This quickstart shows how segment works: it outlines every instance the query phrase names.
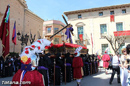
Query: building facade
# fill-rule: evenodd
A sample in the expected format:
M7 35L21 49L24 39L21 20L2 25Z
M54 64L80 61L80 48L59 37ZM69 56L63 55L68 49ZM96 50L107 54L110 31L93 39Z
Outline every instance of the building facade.
M48 20L50 21L45 21L43 24L43 34L44 36L43 37L47 39L49 39L49 37L50 37L54 34L65 26L65 24L60 21L56 20ZM56 35L55 35L51 41L53 44L59 44L64 42L62 42L65 38L65 34L64 34L66 30L64 30L62 31Z
M30 45L30 40L29 42L30 36L30 31L32 35L32 36L36 35L35 40L41 36L42 38L42 32L43 24L44 20L39 17L35 14L29 10L25 0L0 0L0 24L1 24L3 17L7 7L7 5L10 5L10 52L15 52L20 53L21 51L21 40L20 42L17 37L17 46L16 44L15 49L14 48L14 44L12 42L12 34L15 20L16 22L16 33L20 32L21 34L23 33L24 35L27 34L29 35L29 39L28 40L27 45ZM0 56L2 53L2 43L0 40ZM23 47L27 46L24 43ZM16 36L18 37L18 35Z
M88 49L90 54L93 53L95 54L98 50L100 52L97 52L101 55L102 53L103 55L105 50L108 46L109 47L112 54L114 54L114 52L111 47L111 46L107 40L101 37L104 35L104 34L108 36L113 35L111 36L115 36L114 32L116 32L117 34L118 31L129 32L130 28L130 24L129 20L130 16L130 4L121 4L123 5L118 5L102 7L89 9L80 10L65 12L64 13L68 18L68 22L73 25L74 31L75 36L73 36L73 40L75 43L79 43L77 42L81 37L79 36L83 36L83 44L85 44ZM125 42L121 47L130 43L130 38L129 34L126 35L127 39L126 38Z

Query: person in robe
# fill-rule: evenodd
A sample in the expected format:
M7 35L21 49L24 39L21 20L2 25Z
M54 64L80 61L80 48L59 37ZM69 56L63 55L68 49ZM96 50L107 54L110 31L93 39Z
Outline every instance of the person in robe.
M95 73L99 72L98 71L98 57L95 55L94 54L95 58Z
M82 72L83 62L82 58L80 56L80 51L82 48L83 47L78 47L80 48L77 48L75 52L75 56L72 63L73 71L74 80L75 78L77 82L77 86L80 86L81 81L83 74Z
M73 81L73 71L72 62L71 65L71 81ZM70 56L71 61L73 61L74 55L72 53Z
M91 65L91 56L87 51L86 58L86 63L84 63L88 66L86 68L87 74L87 75L91 75L91 68L92 70Z
M2 56L0 58L0 76L3 77L4 77L4 68L5 70L4 64L4 60Z
M15 74L21 67L20 57L19 57L17 58L16 58L14 63L15 67Z
M107 51L105 51L105 53L102 58L103 62L103 66L105 69L106 75L107 73L107 69L109 65L110 57L107 53Z
M85 55L86 60L85 61L86 73L86 75L89 75L90 74L90 70L89 61L88 57L89 59L89 55Z
M61 73L62 72L62 75L64 71L64 63L63 60L64 62L64 57L61 57L61 54L59 53L56 54L56 59L55 72L55 85L61 85L61 83L63 79L63 74L62 76ZM61 77L62 77L62 78L61 79ZM62 70L62 69L63 69L63 70Z
M86 71L86 67L85 63L86 59L85 55L81 54L80 57L81 57L83 61L83 66L84 64L83 68L84 76L88 75L87 74Z
M45 86L44 77L41 73L37 71L37 69L39 58L38 53L42 52L43 50L44 52L45 46L50 46L51 44L51 42L45 39L38 39L38 40L34 42L31 46L26 46L23 51L20 55L21 59L21 64L22 62L21 67L22 68L18 70L13 77L12 81L18 82L19 83L14 83L10 86ZM23 85L23 81L28 81L28 83L24 84Z
M92 57L92 74L95 74L96 73L96 69L95 60L95 55L93 53L91 59Z
M70 42L70 43L74 43L72 41L71 33L74 37L73 31L73 27L70 23L66 30L65 35L67 35L67 36L66 40Z
M7 77L9 76L9 61L8 63L9 57L7 57L4 63L5 65L5 69L4 76Z
M13 58L12 56L13 60L13 72L16 72L16 66L15 62L17 59L15 55Z
M72 73L71 75L72 71L72 58L70 57L70 53L68 53L65 55L66 59L66 80L67 82L71 82L72 77L71 79L71 77Z
M9 76L13 76L13 61L11 60L11 56L9 56L8 65L8 74Z
M51 55L49 53L44 55L43 55L41 52L39 56L40 56L38 68L38 70L44 77L45 82L45 86L49 86L49 68L51 64L49 57Z
M53 61L56 59L56 55L52 54L51 56L50 54L50 58L49 56L51 63L51 65L49 69L49 84L55 83L54 82L54 63L57 63Z
M15 70L15 74L18 70L18 65L17 67L18 62L18 58L14 57L15 58L14 62Z

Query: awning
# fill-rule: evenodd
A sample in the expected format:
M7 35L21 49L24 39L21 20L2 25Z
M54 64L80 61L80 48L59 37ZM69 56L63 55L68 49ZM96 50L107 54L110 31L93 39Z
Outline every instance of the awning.
M65 47L76 48L81 46L83 49L88 49L84 46L78 45L77 44L65 43ZM63 47L63 43L61 44L55 44L54 46L54 44L50 47L46 46L45 49L48 49L52 47L56 48Z
M128 31L116 31L114 32L114 36L129 36L130 34L130 30L126 30Z

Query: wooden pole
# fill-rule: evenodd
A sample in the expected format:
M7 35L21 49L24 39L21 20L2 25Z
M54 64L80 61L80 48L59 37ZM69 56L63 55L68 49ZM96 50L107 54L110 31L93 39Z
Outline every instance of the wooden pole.
M68 23L64 16L62 15L63 18L66 24L68 25Z
M66 57L65 59L65 86L66 84Z
M55 86L55 63L56 63L54 58L54 86Z
M69 23L68 25L64 27L60 30L51 36L50 39L57 34L69 26Z

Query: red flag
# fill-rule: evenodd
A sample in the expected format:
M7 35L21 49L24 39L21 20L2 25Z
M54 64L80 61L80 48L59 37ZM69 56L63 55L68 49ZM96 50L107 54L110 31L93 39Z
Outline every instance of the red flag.
M12 41L16 46L16 22L15 20L13 31L12 37Z
M2 55L4 59L8 56L9 52L9 42L10 28L10 23L9 16L10 10L10 6L8 5L5 13L1 24L0 31L0 38L2 41L3 50L2 51Z
M83 40L83 34L79 34L79 37L82 42Z
M92 32L91 34L91 39L92 47L93 49L93 41Z
M113 22L114 22L114 15L110 15L110 21Z

